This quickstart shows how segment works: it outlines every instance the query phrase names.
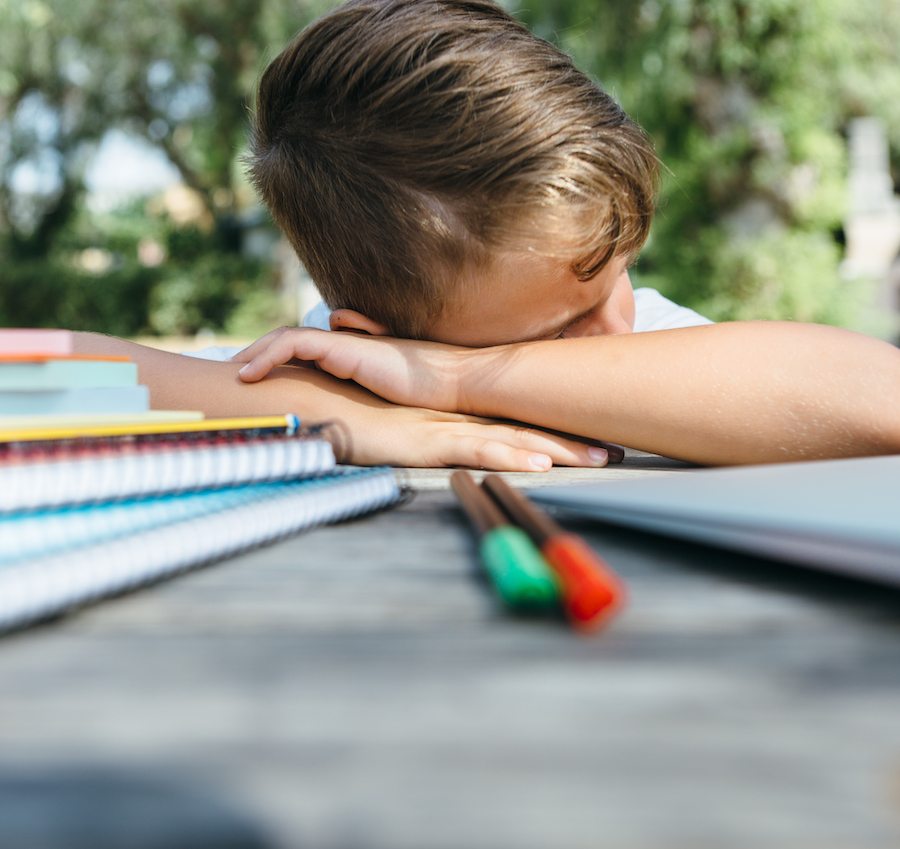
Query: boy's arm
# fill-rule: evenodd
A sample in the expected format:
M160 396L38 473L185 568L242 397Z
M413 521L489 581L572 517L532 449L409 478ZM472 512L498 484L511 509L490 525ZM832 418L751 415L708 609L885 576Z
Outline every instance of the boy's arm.
M295 412L306 421L338 421L342 426L342 438L336 446L342 461L366 465L383 463L407 466L469 466L511 471L543 471L553 463L578 466L605 466L607 450L524 427L431 410L396 406L351 383L339 381L315 369L280 368L264 383L250 386L238 380L236 364L207 361L166 352L100 334L77 333L75 346L77 353L130 356L137 362L141 382L150 387L152 408L200 410L209 416L235 416Z
M591 438L607 439L641 449L706 464L753 463L900 452L900 351L878 340L830 327L779 322L748 322L621 336L602 336L515 344L483 349L468 349L428 343L307 330L290 330L264 337L236 358L249 363L240 375L246 380L259 380L270 367L294 357L315 362L330 373L353 380L398 403L418 403L439 409L513 418Z

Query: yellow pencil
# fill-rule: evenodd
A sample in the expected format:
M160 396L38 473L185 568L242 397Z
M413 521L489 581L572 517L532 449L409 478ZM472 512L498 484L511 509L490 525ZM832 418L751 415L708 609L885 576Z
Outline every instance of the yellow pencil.
M294 413L285 415L207 419L179 422L124 423L105 425L93 425L64 427L10 428L0 429L0 442L13 442L73 439L85 437L101 438L106 437L189 433L259 429L281 429L287 434L293 434L299 429L300 421Z

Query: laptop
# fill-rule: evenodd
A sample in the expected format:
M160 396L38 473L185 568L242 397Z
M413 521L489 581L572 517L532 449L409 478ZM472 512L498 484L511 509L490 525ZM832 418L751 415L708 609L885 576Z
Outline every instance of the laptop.
M696 470L675 475L536 489L530 495L537 502L562 509L564 513L815 567L900 586L900 455Z

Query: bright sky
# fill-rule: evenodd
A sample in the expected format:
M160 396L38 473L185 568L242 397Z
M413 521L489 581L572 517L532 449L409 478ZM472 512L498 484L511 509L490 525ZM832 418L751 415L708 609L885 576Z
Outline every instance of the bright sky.
M109 209L131 197L152 194L181 181L178 172L168 161L163 154L141 139L118 130L110 130L104 137L86 172L86 184L88 189L90 207L99 210Z

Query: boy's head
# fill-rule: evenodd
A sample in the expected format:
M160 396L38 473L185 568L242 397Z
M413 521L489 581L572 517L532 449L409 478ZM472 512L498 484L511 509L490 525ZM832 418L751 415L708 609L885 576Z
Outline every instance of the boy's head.
M565 55L486 0L350 0L309 26L269 65L260 83L249 163L253 181L331 308L355 310L396 335L485 344L548 334L516 326L495 334L483 318L468 339L447 332L458 323L469 324L472 304L486 305L480 316L506 311L502 296L515 294L518 280L527 278L536 298L552 292L537 279L556 276L561 286L604 285L615 298L627 263L646 239L652 215L657 167L652 147L641 129ZM588 303L582 292L566 316L579 319L590 310L570 311Z

